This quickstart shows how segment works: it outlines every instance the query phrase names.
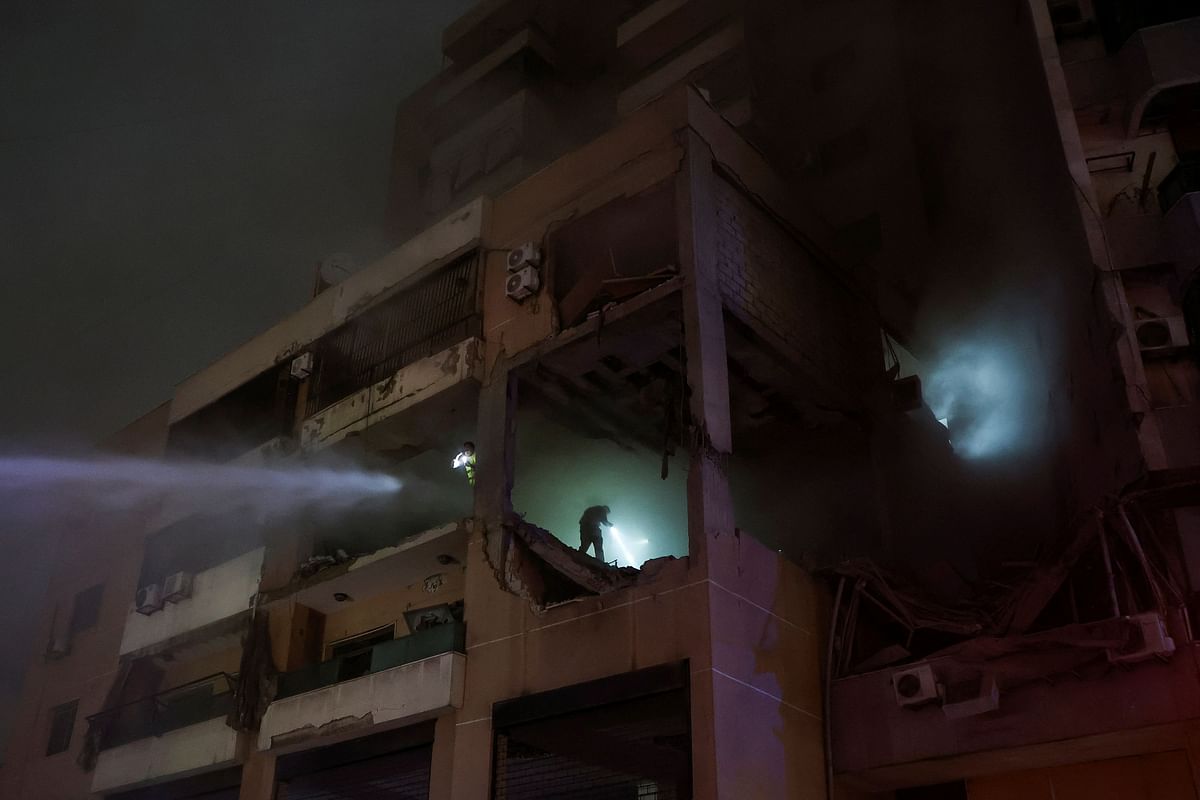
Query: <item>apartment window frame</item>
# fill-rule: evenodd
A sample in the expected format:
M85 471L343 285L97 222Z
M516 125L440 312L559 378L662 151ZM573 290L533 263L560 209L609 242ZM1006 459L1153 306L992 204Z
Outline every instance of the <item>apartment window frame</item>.
M73 736L73 732L77 716L79 700L75 699L68 702L57 705L50 709L45 755L49 757L69 750Z

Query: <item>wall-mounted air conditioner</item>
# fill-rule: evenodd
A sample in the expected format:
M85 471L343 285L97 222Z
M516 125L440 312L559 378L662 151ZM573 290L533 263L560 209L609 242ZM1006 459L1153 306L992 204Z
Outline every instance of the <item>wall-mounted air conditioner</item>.
M1126 619L1133 627L1131 641L1122 650L1108 650L1108 660L1112 663L1132 663L1156 657L1166 657L1175 652L1175 644L1168 632L1163 617L1154 611L1130 616Z
M535 266L526 266L508 275L505 289L507 296L515 301L520 302L535 294L540 288L540 277Z
M936 678L930 664L923 663L895 670L892 674L892 683L897 704L902 707L911 707L934 701L939 698Z
M1188 347L1189 339L1185 318L1181 316L1173 316L1146 320L1135 321L1135 332L1139 348L1143 353L1168 351Z
M163 582L162 599L166 602L177 603L191 596L192 588L192 574L180 571L168 575Z
M527 267L538 267L541 263L541 251L534 242L527 242L508 252L507 264L509 273L514 273L522 270Z
M163 607L161 588L158 584L149 584L138 589L135 599L135 608L137 612L146 615L151 615Z

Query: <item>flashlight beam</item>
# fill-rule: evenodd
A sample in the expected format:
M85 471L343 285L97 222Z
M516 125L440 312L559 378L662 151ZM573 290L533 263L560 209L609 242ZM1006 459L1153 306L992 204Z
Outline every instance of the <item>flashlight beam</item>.
M610 526L610 532L613 538L629 566L635 566L635 560L616 526Z

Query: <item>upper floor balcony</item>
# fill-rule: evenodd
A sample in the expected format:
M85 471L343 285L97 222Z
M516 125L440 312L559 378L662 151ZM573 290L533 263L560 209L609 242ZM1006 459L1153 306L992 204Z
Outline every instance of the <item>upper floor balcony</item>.
M482 322L479 255L472 251L350 320L313 344L311 374L305 382L304 420L300 429L301 447L306 450L321 449L371 425L375 426L455 388L470 394L463 384L476 384L483 358L478 338ZM422 408L422 416L437 416L436 409ZM460 398L450 400L449 407L458 407ZM425 426L433 427L433 419L426 419ZM442 397L440 405L445 406L450 398Z
M170 404L170 423L178 433L190 419L209 412L235 426L256 415L266 419L259 434L243 437L236 452L228 452L227 459L242 455L284 433L294 433L295 422L307 415L309 405L305 380L322 365L292 362L315 346L337 359L339 349L347 344L364 358L345 365L350 373L364 365L370 367L395 354L391 351L370 355L354 349L360 336L347 333L347 324L379 305L393 304L386 321L405 329L379 333L377 346L403 349L412 360L430 354L430 342L436 339L442 348L469 335L465 330L460 338L447 338L456 324L466 325L476 310L469 271L458 259L477 247L483 235L488 202L481 197L420 231L384 257L317 295L307 305L180 384ZM319 404L329 404L339 400L337 385L345 386L343 376L320 374ZM265 385L253 414L231 399L260 380ZM220 437L221 422L211 434L199 430L193 441ZM438 306L436 313L413 304L417 297ZM451 274L441 281L434 275L449 266ZM406 307L401 296L413 289ZM440 290L454 297L430 296ZM407 312L421 317L415 321L404 317ZM461 316L449 316L451 310L465 311ZM278 388L285 381L285 391Z
M233 711L237 685L234 677L220 673L103 711L89 718L89 724L99 737L99 750L91 790L98 793L125 790L184 777L229 766L239 761L239 733L227 724L226 719Z

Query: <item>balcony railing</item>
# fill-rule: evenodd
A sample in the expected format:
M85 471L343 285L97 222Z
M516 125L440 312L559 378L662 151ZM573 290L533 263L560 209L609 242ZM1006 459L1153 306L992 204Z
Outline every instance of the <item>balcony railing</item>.
M438 626L376 645L368 650L343 656L279 675L276 696L277 700L333 685L338 683L449 652L465 652L465 626L462 622Z
M233 710L236 687L236 678L224 673L219 673L97 713L88 718L89 725L101 727L100 750L105 750L227 715Z
M1200 192L1200 152L1192 152L1181 155L1179 164L1163 179L1158 188L1159 201L1161 210L1166 213L1186 194Z
M479 333L481 325L478 291L479 256L472 251L386 301L356 317L324 338L315 347L316 365L305 414L310 416L337 401L388 377L411 362L428 357L453 344Z

